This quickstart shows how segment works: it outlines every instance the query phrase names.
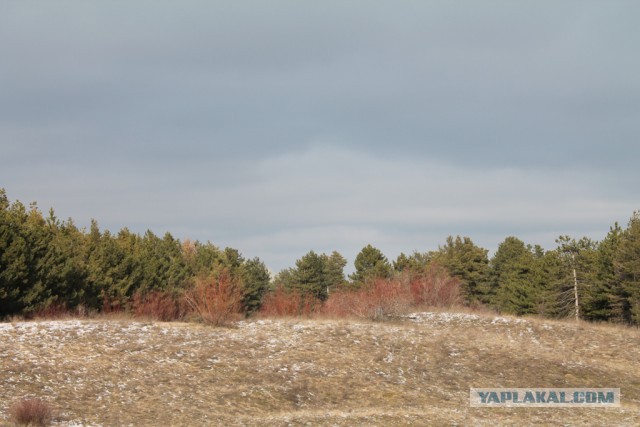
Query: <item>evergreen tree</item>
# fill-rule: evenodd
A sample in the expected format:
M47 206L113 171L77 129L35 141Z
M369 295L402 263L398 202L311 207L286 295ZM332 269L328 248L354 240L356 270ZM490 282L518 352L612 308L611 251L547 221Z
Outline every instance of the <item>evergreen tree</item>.
M408 256L403 252L401 252L393 263L393 268L395 272L409 271L411 268L411 260L409 256Z
M86 249L82 232L77 228L71 219L63 222L56 221L52 211L47 222L51 236L48 256L47 277L46 281L51 289L56 303L69 309L73 309L81 304L85 304L87 293L88 268L86 261Z
M538 273L541 277L540 284L540 292L539 299L538 314L545 317L557 317L566 316L566 312L559 312L558 296L563 274L564 268L556 250L545 251L537 260L538 268Z
M291 268L287 268L282 270L275 275L271 288L272 291L278 288L282 288L288 290L294 288L294 283L295 269Z
M325 280L330 287L339 288L346 286L346 280L344 271L347 261L338 251L334 251L329 255L323 254Z
M431 259L430 254L426 253L420 253L415 251L412 255L408 256L402 252L393 263L393 268L395 272L408 272L421 273L425 271L431 263Z
M205 245L196 241L193 245L194 254L190 257L185 257L183 245L183 256L185 258L185 262L192 276L205 277L212 273L216 265L224 264L224 253L217 247L208 241Z
M0 318L20 312L24 307L23 294L29 285L29 247L26 234L26 223L27 213L24 205L18 202L11 204L8 199L4 189L0 189Z
M292 281L292 287L303 294L311 295L322 300L326 299L328 295L328 287L330 284L327 279L325 272L325 261L323 256L317 254L313 251L311 251L295 262L297 267L293 270Z
M627 229L622 233L620 241L615 254L614 265L617 277L621 284L622 296L624 300L624 316L626 320L636 324L640 324L640 212L635 212L629 222Z
M597 294L596 287L596 243L585 237L577 241L569 236L560 236L556 241L559 245L555 252L560 264L559 275L555 277L556 315L563 317L571 316L577 319L584 318L585 301L594 301Z
M502 312L520 315L537 313L540 296L540 290L537 285L538 281L536 277L536 260L532 248L527 246L520 240L514 237L507 237L499 246L494 256L491 260L491 283L494 295L492 299L493 305Z
M126 308L130 299L137 291L147 291L154 288L150 285L156 276L144 262L153 258L144 250L141 237L124 228L115 237L107 230L101 233L96 222L92 220L90 233L87 237L87 246L90 295L91 306L98 308Z
M230 273L234 279L241 279L242 273L242 267L245 261L239 251L233 248L227 247L224 250L220 259L221 265L225 267Z
M350 277L353 286L358 287L378 278L388 278L391 276L392 268L387 259L380 250L369 244L361 250L354 261L355 271Z
M268 269L258 257L250 260L244 261L242 279L243 287L243 303L246 313L250 314L259 309L263 297L269 287L271 279Z
M489 303L492 297L488 283L489 277L489 266L488 251L475 245L470 238L457 236L454 240L453 236L449 236L444 246L440 247L438 251L429 254L431 260L437 264L446 268L452 276L460 279L463 298L466 304Z
M623 322L625 318L625 314L628 310L625 296L615 272L614 260L623 232L618 223L615 223L603 241L597 244L593 258L593 268L595 272L589 291L585 297L583 305L584 309L584 318L590 320Z

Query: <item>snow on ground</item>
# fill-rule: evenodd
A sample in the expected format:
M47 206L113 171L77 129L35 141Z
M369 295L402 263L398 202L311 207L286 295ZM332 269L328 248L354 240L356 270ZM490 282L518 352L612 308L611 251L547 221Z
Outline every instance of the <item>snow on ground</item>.
M65 410L53 425L70 427L131 424L112 414L141 411L130 416L154 416L155 412L145 412L146 407L163 412L170 425L190 425L180 413L194 412L192 420L203 422L212 412L231 417L246 417L246 408L261 411L252 418L242 418L251 426L256 420L272 417L273 425L282 425L281 414L287 411L308 411L322 413L329 405L334 414L351 414L337 425L353 425L352 413L366 402L365 412L378 408L393 422L398 421L395 413L413 413L434 399L440 410L426 415L464 420L466 410L459 405L469 395L463 393L470 382L490 382L495 374L520 380L522 359L538 368L556 360L558 349L572 355L571 361L558 367L556 379L568 373L579 378L614 357L615 366L628 364L629 348L623 338L611 337L623 352L612 352L603 346L595 347L589 335L584 344L575 340L583 337L574 324L482 314L431 311L414 313L388 322L312 319L248 319L227 328L214 328L196 324L94 319L75 319L0 323L0 359L3 369L0 373L0 426L6 419L6 408L15 397L45 396ZM486 362L499 356L508 361L493 370ZM607 351L594 359L591 352ZM368 414L362 420L372 421Z
M405 318L415 323L427 323L443 325L451 323L487 324L488 323L495 325L497 324L508 325L528 324L532 322L525 319L496 316L481 317L481 316L474 314L450 312L417 312L405 316ZM552 327L548 325L544 325L548 328Z

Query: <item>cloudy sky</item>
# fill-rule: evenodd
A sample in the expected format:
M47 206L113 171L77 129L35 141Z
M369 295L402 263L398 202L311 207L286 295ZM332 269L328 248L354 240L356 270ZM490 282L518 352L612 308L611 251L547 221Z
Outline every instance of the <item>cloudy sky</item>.
M640 1L348 1L27 1L0 1L0 183L11 200L37 201L43 211L53 207L60 218L72 217L80 227L97 218L101 228L116 231L125 226L136 232L152 231L237 248L247 257L259 256L274 272L291 265L308 251L340 251L351 263L361 248L371 242L393 260L400 252L435 250L450 235L464 235L493 252L507 235L551 249L558 234L601 239L616 220L624 225L640 204L638 196L640 143Z

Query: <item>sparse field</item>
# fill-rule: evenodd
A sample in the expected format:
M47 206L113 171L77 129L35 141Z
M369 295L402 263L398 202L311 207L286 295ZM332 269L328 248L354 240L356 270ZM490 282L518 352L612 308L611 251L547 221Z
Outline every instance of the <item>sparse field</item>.
M640 418L640 336L639 329L453 313L420 313L398 322L372 322L352 320L256 320L241 322L233 328L215 328L189 323L161 323L118 320L74 320L0 323L0 423L8 424L8 407L16 398L39 397L51 403L56 413L54 424L70 426L173 425L529 425L638 425ZM469 408L469 387L620 387L623 407L608 409L558 408Z

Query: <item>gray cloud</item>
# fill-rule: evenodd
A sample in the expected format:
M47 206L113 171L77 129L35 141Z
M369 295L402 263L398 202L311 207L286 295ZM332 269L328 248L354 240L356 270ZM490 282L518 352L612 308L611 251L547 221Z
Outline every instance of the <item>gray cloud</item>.
M53 3L3 2L0 8L0 182L16 199L37 200L85 223L92 216L110 227L152 228L239 247L283 267L311 248L353 250L376 240L393 251L431 248L449 234L465 233L491 247L510 233L541 243L552 242L555 233L605 233L610 222L627 220L637 202L637 138L640 132L640 34L636 21L640 5L627 1L511 2L291 2L94 2L66 1Z

